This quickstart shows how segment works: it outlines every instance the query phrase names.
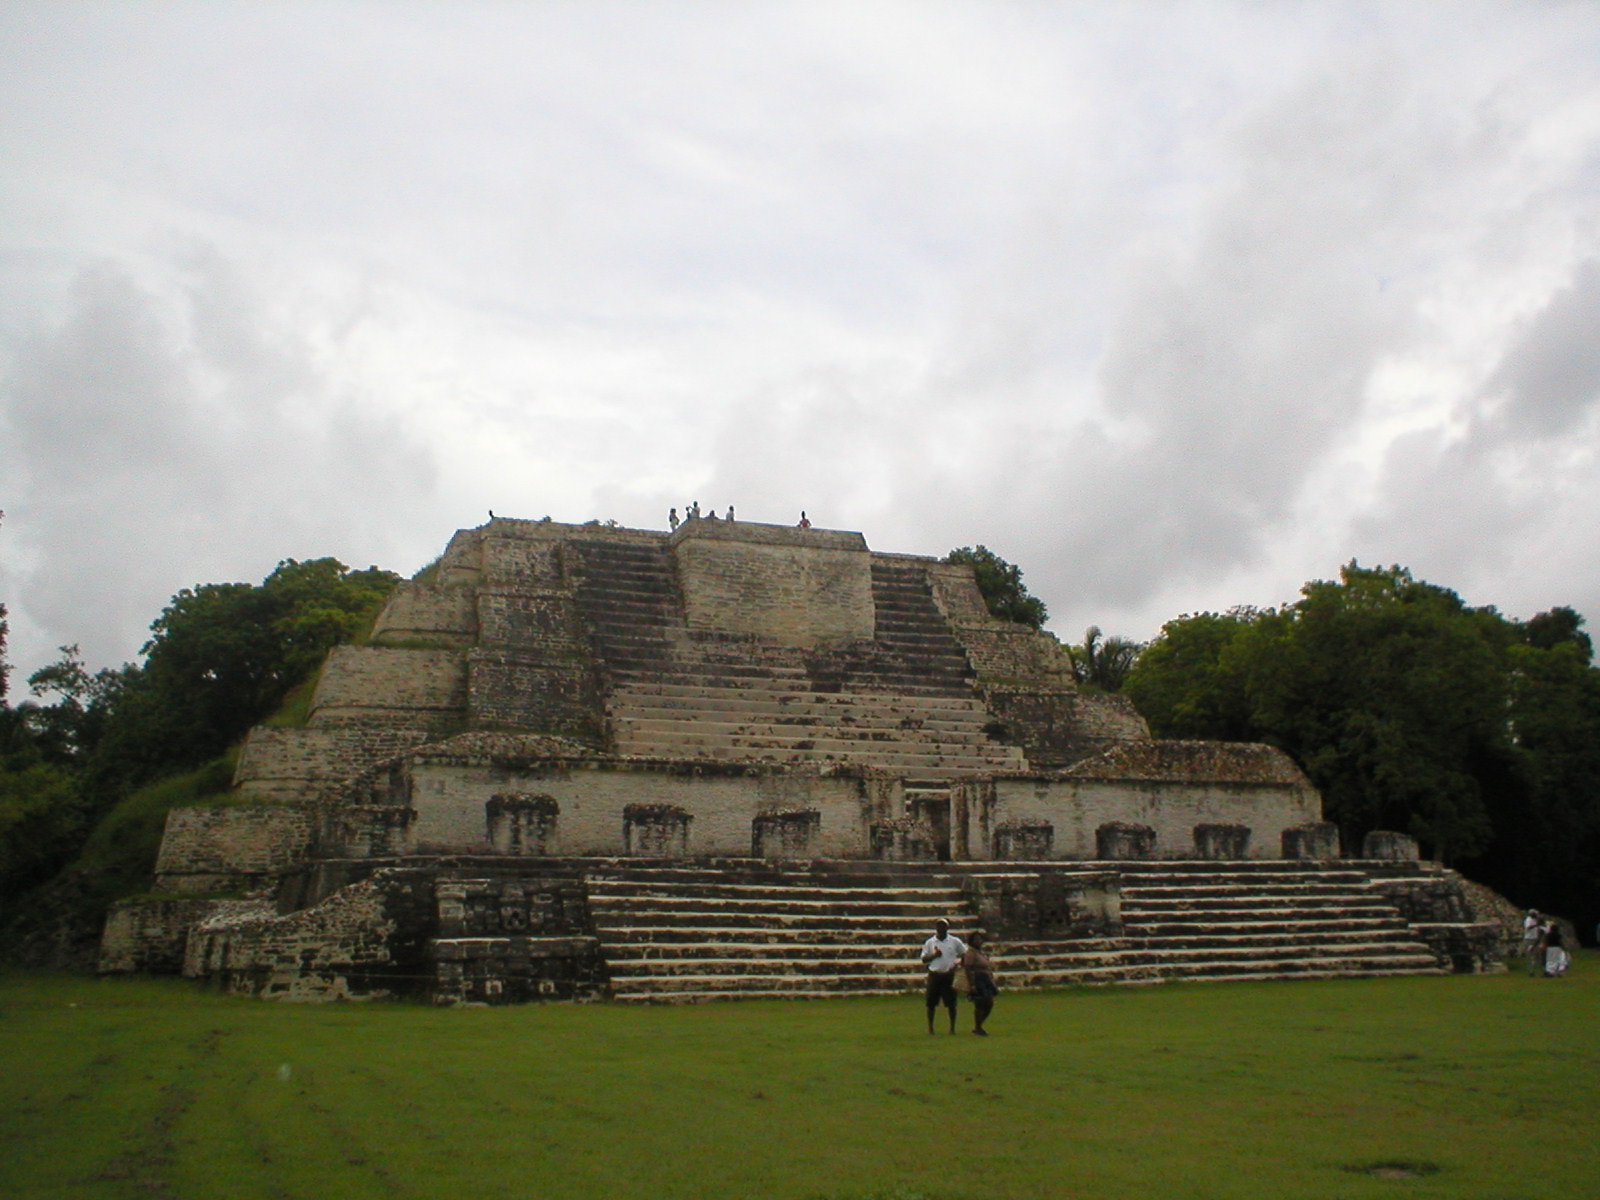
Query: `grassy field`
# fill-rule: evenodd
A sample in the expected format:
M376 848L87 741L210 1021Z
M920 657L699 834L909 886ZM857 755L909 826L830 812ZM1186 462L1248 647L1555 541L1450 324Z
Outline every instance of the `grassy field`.
M988 1040L960 1036L925 1035L918 997L640 1009L594 1005L452 1010L384 1004L299 1007L217 997L176 981L100 981L24 975L0 976L0 1197L20 1198L451 1198L455 1200L708 1197L1158 1200L1408 1197L1459 1200L1575 1200L1600 1193L1600 953L1586 952L1560 982L1509 976L1103 989L1001 996Z

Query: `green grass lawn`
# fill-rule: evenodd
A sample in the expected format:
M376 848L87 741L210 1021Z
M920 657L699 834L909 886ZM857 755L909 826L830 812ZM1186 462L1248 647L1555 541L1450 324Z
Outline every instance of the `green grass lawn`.
M0 1195L9 1198L504 1198L695 1197L1159 1200L1400 1197L1499 1200L1600 1196L1600 954L1585 952L1564 981L1508 976L1102 989L1001 996L987 1041L968 1035L927 1037L917 997L789 1003L756 1001L676 1008L565 1006L451 1010L389 1004L294 1006L217 997L176 981L97 981L27 975L0 978Z

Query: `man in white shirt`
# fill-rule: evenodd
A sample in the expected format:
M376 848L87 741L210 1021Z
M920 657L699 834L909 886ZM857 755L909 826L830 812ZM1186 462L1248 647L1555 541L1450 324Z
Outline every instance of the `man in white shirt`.
M954 984L957 965L967 948L961 939L950 934L948 920L938 919L935 934L922 945L921 960L928 970L926 997L928 1032L934 1034L935 1011L942 1002L948 1011L950 1034L955 1032L957 999Z
M1540 975L1543 968L1544 949L1542 945L1543 931L1543 921L1537 910L1529 909L1524 919L1522 938L1522 952L1528 964L1528 972L1530 976Z

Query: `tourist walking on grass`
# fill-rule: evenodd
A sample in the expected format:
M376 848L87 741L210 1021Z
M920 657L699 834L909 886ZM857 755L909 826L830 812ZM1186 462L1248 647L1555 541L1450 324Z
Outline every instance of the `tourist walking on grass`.
M1524 919L1522 930L1522 953L1528 967L1529 977L1541 974L1543 954L1541 944L1543 933L1543 925L1537 910L1529 909Z
M968 993L974 1009L974 1024L973 1033L978 1036L988 1036L984 1025L992 1010L998 991L991 961L982 949L985 943L985 936L980 932L973 932L960 962L968 984Z
M954 984L956 970L968 948L959 938L949 933L949 922L940 918L936 923L935 934L924 943L921 954L921 960L928 972L926 992L928 1034L933 1034L936 1008L942 1003L948 1012L950 1034L955 1032L957 1000Z

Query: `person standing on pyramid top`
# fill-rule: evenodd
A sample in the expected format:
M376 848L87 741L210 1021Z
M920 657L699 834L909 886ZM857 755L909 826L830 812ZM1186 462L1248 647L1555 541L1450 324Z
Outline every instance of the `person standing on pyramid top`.
M800 517L797 528L808 529L812 526L805 510L801 510Z
M968 948L960 939L949 932L949 922L942 918L936 921L935 934L924 942L920 957L928 972L926 990L926 1005L928 1033L933 1035L936 1009L942 1002L948 1013L950 1035L955 1033L957 998L954 986L956 969Z
M672 507L669 511L669 526L670 530L675 531L680 523L676 507Z

